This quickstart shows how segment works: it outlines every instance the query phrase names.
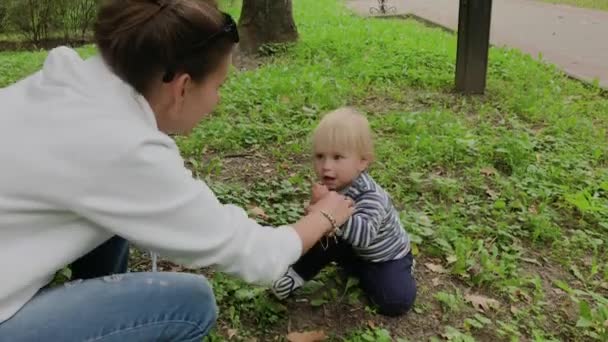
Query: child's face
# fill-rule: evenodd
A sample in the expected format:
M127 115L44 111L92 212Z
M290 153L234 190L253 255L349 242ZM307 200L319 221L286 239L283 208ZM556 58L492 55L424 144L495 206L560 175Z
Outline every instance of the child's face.
M331 190L340 190L348 186L360 173L366 169L368 165L368 161L357 153L352 152L325 150L316 150L314 157L314 170L319 181L325 185Z

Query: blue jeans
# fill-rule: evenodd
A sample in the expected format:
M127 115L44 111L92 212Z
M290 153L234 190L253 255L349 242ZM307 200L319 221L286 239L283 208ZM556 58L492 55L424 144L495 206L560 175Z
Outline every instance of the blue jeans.
M60 286L44 288L18 312L10 319L0 324L0 341L104 341L201 341L214 325L217 317L217 308L211 287L203 276L181 273L126 273L128 254L128 243L123 239L115 237L87 255L72 264L73 279L80 279Z

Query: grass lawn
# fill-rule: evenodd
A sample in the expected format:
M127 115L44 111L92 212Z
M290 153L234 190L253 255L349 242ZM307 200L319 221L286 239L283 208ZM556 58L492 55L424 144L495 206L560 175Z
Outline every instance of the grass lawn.
M541 0L541 1L559 4L563 4L586 8L605 10L608 10L608 0Z
M404 318L390 319L377 316L350 280L344 281L330 268L285 304L274 301L265 289L249 286L229 276L209 270L202 271L211 278L221 310L220 322L209 341L283 340L288 331L324 331L334 341L531 341L580 341L608 339L608 126L608 96L598 88L583 85L515 50L491 48L487 95L469 98L452 93L456 45L455 35L408 20L359 18L347 11L339 1L294 0L295 17L301 36L299 44L275 49L260 68L234 71L222 91L223 101L215 114L189 136L176 138L185 158L197 176L207 179L222 201L263 208L268 217L258 220L275 225L292 222L302 213L311 178L307 138L322 113L341 105L354 105L367 113L375 130L378 160L370 172L390 192L401 211L401 218L414 243L419 294L415 310ZM0 86L7 85L38 69L46 53L4 53L0 54ZM149 268L148 260L136 251L133 257L134 269ZM78 49L86 56L95 52L92 46ZM238 1L227 10L238 16ZM178 269L167 262L161 262L162 269Z

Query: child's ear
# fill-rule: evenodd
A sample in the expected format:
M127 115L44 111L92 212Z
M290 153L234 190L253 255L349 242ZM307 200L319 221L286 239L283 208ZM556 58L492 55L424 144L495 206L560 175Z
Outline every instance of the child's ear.
M363 157L360 159L358 171L361 172L362 172L368 168L370 163L368 158L364 157Z

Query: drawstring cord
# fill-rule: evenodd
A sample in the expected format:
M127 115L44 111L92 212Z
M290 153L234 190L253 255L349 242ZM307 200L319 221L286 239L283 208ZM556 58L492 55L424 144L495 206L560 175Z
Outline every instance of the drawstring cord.
M157 253L153 252L150 252L152 261L152 272L157 272L157 257L158 259Z

